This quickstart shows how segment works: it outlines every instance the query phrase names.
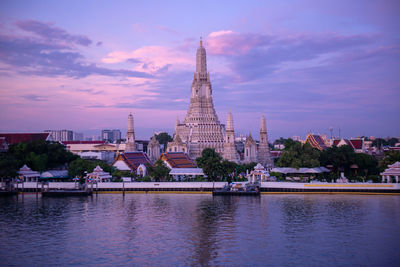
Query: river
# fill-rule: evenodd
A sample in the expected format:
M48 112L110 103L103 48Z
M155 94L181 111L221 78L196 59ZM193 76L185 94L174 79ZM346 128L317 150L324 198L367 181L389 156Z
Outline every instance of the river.
M400 196L377 195L313 194L274 194L257 197L214 197L208 194L115 194L99 194L92 197L43 198L34 194L27 194L23 196L0 198L0 265L13 266L66 266L71 265L94 266L289 266L398 266L400 259Z

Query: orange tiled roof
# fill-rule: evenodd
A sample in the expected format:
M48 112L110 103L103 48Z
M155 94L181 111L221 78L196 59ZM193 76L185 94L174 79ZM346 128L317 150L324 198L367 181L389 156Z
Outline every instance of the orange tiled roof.
M161 157L162 160L167 161L169 165L173 168L194 168L197 166L196 165L193 160L191 160L187 154L183 152L170 152L166 153L163 153Z
M119 160L123 160L131 169L132 170L136 170L139 166L141 164L145 164L143 165L150 164L151 166L151 163L147 155L143 152L124 152L126 153L119 154L115 161Z

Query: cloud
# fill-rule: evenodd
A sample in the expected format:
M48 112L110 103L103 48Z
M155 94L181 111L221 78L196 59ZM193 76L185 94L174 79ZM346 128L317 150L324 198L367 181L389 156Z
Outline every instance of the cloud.
M194 66L194 57L186 52L181 50L174 47L152 46L144 46L132 51L115 51L108 54L101 60L105 63L113 64L127 61L133 63L137 63L141 62L143 64L137 64L134 69L134 70L150 74L154 74L164 72L168 69L174 68L183 69L188 67L186 66Z
M76 35L70 34L64 30L53 25L49 23L44 23L39 21L31 20L20 21L16 22L16 25L21 29L28 32L31 32L39 36L47 42L58 42L60 41L68 43L72 43L84 46L88 46L93 43L89 38L83 35Z
M224 57L228 63L231 70L237 75L236 81L244 82L262 78L280 69L284 63L298 64L306 61L317 65L321 63L317 59L322 56L333 54L341 54L347 51L353 51L356 49L360 49L373 43L375 36L365 35L337 35L333 34L305 35L289 35L285 36L260 34L246 34L236 33L232 31L211 32L206 39L207 51L210 55L214 55Z
M28 94L26 95L22 95L21 97L28 100L38 102L46 101L48 99L45 97L33 94Z
M169 33L176 35L179 35L179 32L173 29L166 26L164 26L158 25L160 26L156 26L159 30Z
M86 45L90 44L90 40L79 35L71 35L60 29L52 27L46 27L43 23L28 21L16 22L21 29L28 30L37 34L40 37L33 37L21 35L16 35L0 33L0 62L4 63L11 66L11 70L17 73L28 75L35 75L51 77L58 76L64 76L76 78L83 78L91 75L114 76L150 78L150 74L144 72L124 69L114 69L97 66L99 65L86 61L84 56L71 45L71 43ZM49 31L49 36L44 37L47 31Z
M80 92L82 92L87 93L93 95L98 95L103 94L106 92L102 90L86 89L78 89L75 91Z

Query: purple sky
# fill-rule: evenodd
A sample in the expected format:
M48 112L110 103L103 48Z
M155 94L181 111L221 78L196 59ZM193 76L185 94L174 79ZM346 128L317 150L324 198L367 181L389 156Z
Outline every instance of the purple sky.
M236 133L258 135L260 115L265 113L270 139L299 135L304 137L310 130L316 133L329 133L329 127L333 126L335 135L341 129L342 136L353 137L364 135L385 136L400 136L400 18L400 1L195 1L93 1L3 1L0 7L0 132L42 131L46 129L69 129L89 135L99 135L102 128L117 128L125 131L129 112L134 114L136 134L138 138L148 138L155 131L165 130L172 134L176 117L183 119L189 104L190 88L195 66L195 55L200 35L204 39L213 89L214 103L220 120L225 123L228 110L232 109Z

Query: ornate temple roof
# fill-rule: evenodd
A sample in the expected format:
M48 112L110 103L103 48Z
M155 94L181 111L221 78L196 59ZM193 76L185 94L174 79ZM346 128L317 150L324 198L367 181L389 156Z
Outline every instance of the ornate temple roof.
M152 164L150 160L147 155L143 152L127 152L119 154L118 155L112 165L113 165L118 161L122 160L123 161L128 165L131 170L136 170L139 166L141 164L145 164L143 165L149 164L151 165Z
M317 135L309 134L307 137L305 142L308 143L315 148L319 149L320 150L325 150L327 147L323 139L320 135Z
M0 137L4 137L8 145L15 144L21 142L29 142L41 140L42 141L46 141L48 138L50 133L0 133Z
M182 152L170 152L166 153L163 153L159 159L169 164L166 164L172 167L170 168L193 168L197 167L193 160L191 160L187 154Z

